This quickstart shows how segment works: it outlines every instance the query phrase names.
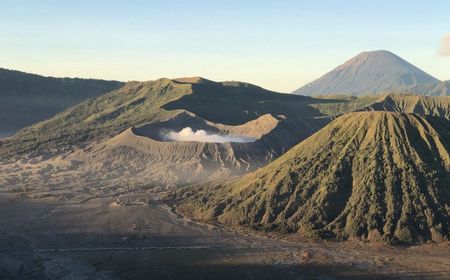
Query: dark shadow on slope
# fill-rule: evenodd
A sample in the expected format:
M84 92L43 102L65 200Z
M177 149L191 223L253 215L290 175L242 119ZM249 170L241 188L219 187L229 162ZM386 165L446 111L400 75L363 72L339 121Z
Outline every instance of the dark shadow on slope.
M198 116L210 121L230 125L236 125L245 123L265 114L271 114L275 116L281 115L293 119L313 119L327 116L311 106L312 104L344 102L343 100L327 99L319 99L308 97L289 94L283 94L274 92L249 84L237 82L226 82L222 83L210 82L198 84L192 84L193 93L167 104L162 107L167 110L182 109L192 112Z

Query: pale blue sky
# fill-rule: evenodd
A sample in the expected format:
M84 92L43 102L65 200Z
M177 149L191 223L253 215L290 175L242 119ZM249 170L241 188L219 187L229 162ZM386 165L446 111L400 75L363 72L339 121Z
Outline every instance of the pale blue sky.
M202 76L215 80L238 80L250 82L275 90L289 92L314 79L362 51L384 49L390 50L439 79L450 79L450 57L437 56L440 41L450 30L450 1L343 1L245 0L189 1L121 1L5 0L0 0L0 67L56 76L73 76L123 80L151 80L161 77Z

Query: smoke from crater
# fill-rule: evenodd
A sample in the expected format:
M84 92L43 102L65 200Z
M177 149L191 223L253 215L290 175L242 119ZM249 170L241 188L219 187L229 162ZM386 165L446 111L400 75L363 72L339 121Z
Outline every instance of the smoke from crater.
M178 132L172 131L162 135L163 139L171 141L182 142L186 141L209 142L217 143L234 142L254 142L256 139L248 137L233 136L229 135L209 134L204 130L199 130L193 131L191 127L186 127Z

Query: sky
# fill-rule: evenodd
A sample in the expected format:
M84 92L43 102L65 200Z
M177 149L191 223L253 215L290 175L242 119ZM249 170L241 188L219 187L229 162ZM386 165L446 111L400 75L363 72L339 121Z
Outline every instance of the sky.
M124 81L135 80L152 80L163 77L170 78L200 76L217 81L236 80L253 83L272 90L290 92L311 81L361 52L381 49L390 50L440 80L450 80L450 52L447 48L450 40L450 1L381 0L363 1L239 0L180 1L162 0L95 1L33 0L0 0L0 67L35 73L49 76L112 79Z

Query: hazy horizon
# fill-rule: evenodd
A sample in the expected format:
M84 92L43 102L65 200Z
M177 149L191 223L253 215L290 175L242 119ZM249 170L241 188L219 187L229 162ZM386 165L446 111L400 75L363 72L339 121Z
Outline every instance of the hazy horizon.
M68 1L62 4L57 1L46 0L37 2L21 1L0 4L0 50L4 57L0 67L50 76L92 78L126 81L131 80L152 80L163 77L171 78L193 76L200 76L214 80L237 80L253 83L272 90L290 92L311 81L363 51L386 49L398 55L440 80L450 80L450 58L447 51L441 48L450 32L450 25L447 20L450 3L442 1L429 2L413 1L384 1L373 3L361 3L325 1L315 2L279 1L215 1L209 4L202 1L171 1L129 1L125 4L118 1Z

